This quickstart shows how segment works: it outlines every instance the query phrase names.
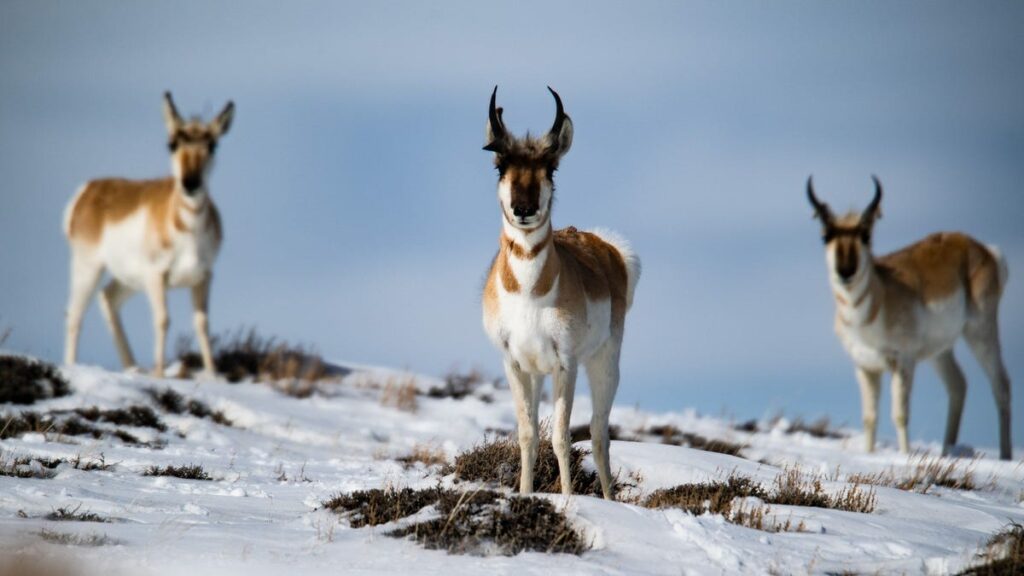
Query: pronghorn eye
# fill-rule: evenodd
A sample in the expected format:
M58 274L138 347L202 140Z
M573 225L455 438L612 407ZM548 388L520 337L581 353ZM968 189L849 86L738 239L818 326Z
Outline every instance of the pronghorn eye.
M168 142L168 147L171 152L175 152L178 147L178 143L177 139L173 139Z
M864 244L870 244L870 232L866 231L862 231L861 234L861 239Z
M215 152L217 146L217 142L215 141L209 141L208 144L208 150L211 154Z
M833 240L835 235L833 231L829 230L822 235L822 239L824 244L827 244Z

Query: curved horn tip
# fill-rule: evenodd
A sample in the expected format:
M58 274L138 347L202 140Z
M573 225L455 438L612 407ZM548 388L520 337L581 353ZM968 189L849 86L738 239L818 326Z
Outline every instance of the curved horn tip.
M882 189L882 185L879 179L876 174L875 176L874 173L871 177L874 183L876 188L876 192L881 195Z

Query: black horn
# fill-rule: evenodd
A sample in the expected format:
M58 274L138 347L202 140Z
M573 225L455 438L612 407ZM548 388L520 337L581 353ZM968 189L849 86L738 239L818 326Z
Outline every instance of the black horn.
M563 104L558 94L549 85L547 88L554 98L556 103L556 116L552 127L550 133L554 142L556 141L561 131L567 116L565 114Z
M496 106L496 100L497 84L493 91L490 99L489 112L489 125L491 141L482 148L485 150L498 153L504 151L505 147L507 134L502 119L502 108Z
M824 222L827 222L831 220L831 212L827 204L820 202L815 194L813 184L813 176L809 176L807 183L807 194L809 202L811 203L815 210L815 215Z
M881 215L879 207L882 196L882 186L877 176L872 175L872 179L875 185L875 191L874 198L862 214L861 221L873 220L880 217Z

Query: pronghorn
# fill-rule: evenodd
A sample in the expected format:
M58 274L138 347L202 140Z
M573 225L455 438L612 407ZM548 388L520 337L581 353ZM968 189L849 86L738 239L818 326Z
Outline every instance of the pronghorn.
M871 253L871 237L874 223L881 215L882 184L874 177L875 197L862 214L851 213L837 218L815 195L811 178L807 182L807 196L822 224L830 281L837 306L834 330L854 362L861 392L866 451L874 449L881 376L886 371L892 371L892 419L897 430L900 451L909 452L907 426L909 415L908 403L916 364L923 360L930 360L947 388L949 404L943 451L947 455L957 440L967 383L954 357L952 348L961 334L989 378L998 408L1001 459L1011 458L1010 413L1010 381L1002 359L998 330L998 306L1008 273L1005 260L995 247L984 245L964 234L951 232L933 234L901 250L876 258Z
M101 311L113 335L120 359L125 368L134 367L135 362L120 320L119 308L134 291L144 290L150 300L155 330L155 375L162 376L164 368L164 350L167 327L166 290L171 287L190 287L194 311L194 324L206 373L213 374L214 368L208 334L208 303L213 266L222 238L221 219L206 187L218 139L229 130L235 106L230 101L213 121L205 123L196 118L186 121L181 119L169 93L164 93L163 114L168 133L173 177L155 180L98 179L85 183L67 206L64 217L64 230L71 247L70 293L67 314L65 364L75 364L82 317L105 268L112 278L99 295Z
M527 494L533 490L533 472L538 450L538 406L546 374L553 374L554 408L552 443L559 466L562 493L571 494L568 429L579 363L585 367L592 392L593 412L590 426L595 459L604 497L612 498L609 456L608 418L619 381L619 360L626 313L630 306L640 271L640 260L624 241L608 232L581 232L572 227L554 231L550 220L554 189L553 174L572 143L573 126L557 93L549 88L556 102L556 118L550 132L542 138L517 138L506 132L501 108L495 108L496 86L490 100L486 150L492 152L499 175L498 196L502 214L502 228L498 253L493 260L483 294L483 325L490 339L504 353L504 367L516 404L521 462L520 491Z

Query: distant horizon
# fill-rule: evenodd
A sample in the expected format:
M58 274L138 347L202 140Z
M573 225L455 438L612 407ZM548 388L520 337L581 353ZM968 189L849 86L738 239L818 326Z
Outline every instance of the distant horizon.
M556 175L554 225L613 229L632 242L645 267L627 323L617 404L664 410L733 411L738 422L775 413L812 420L821 416L860 429L860 402L853 366L832 331L833 305L817 224L803 192L811 173L818 193L838 211L863 208L871 198L873 173L886 188L874 242L881 255L940 230L962 230L1003 250L1010 271L1001 312L1003 350L1012 381L1024 381L1024 198L1024 42L1024 4L886 3L732 6L704 2L640 4L592 3L489 5L464 1L432 7L406 1L383 6L303 1L283 9L270 2L150 4L0 4L0 172L6 177L0 205L0 329L12 329L5 348L59 362L62 356L69 253L59 225L64 207L80 184L97 177L157 178L170 170L159 100L170 89L182 115L211 117L229 99L237 104L234 124L220 144L210 187L224 220L225 240L215 271L210 320L214 335L251 325L267 336L313 346L326 357L440 375L455 365L501 376L501 355L488 343L480 322L480 288L500 234L495 172L483 145L488 99L495 83L510 131L541 133L550 126L555 110L545 85L557 89L575 126L574 143ZM961 444L996 446L995 408L988 382L963 344L955 350L969 382ZM940 442L946 416L946 392L930 365L917 369L910 412L911 440ZM118 368L113 341L94 303L86 315L79 362ZM151 366L152 328L146 299L138 294L125 306L125 326L139 362ZM169 356L178 334L192 334L187 290L170 293ZM1024 447L1024 396L1017 386L1013 398L1014 444ZM880 409L879 437L894 442L887 380Z

